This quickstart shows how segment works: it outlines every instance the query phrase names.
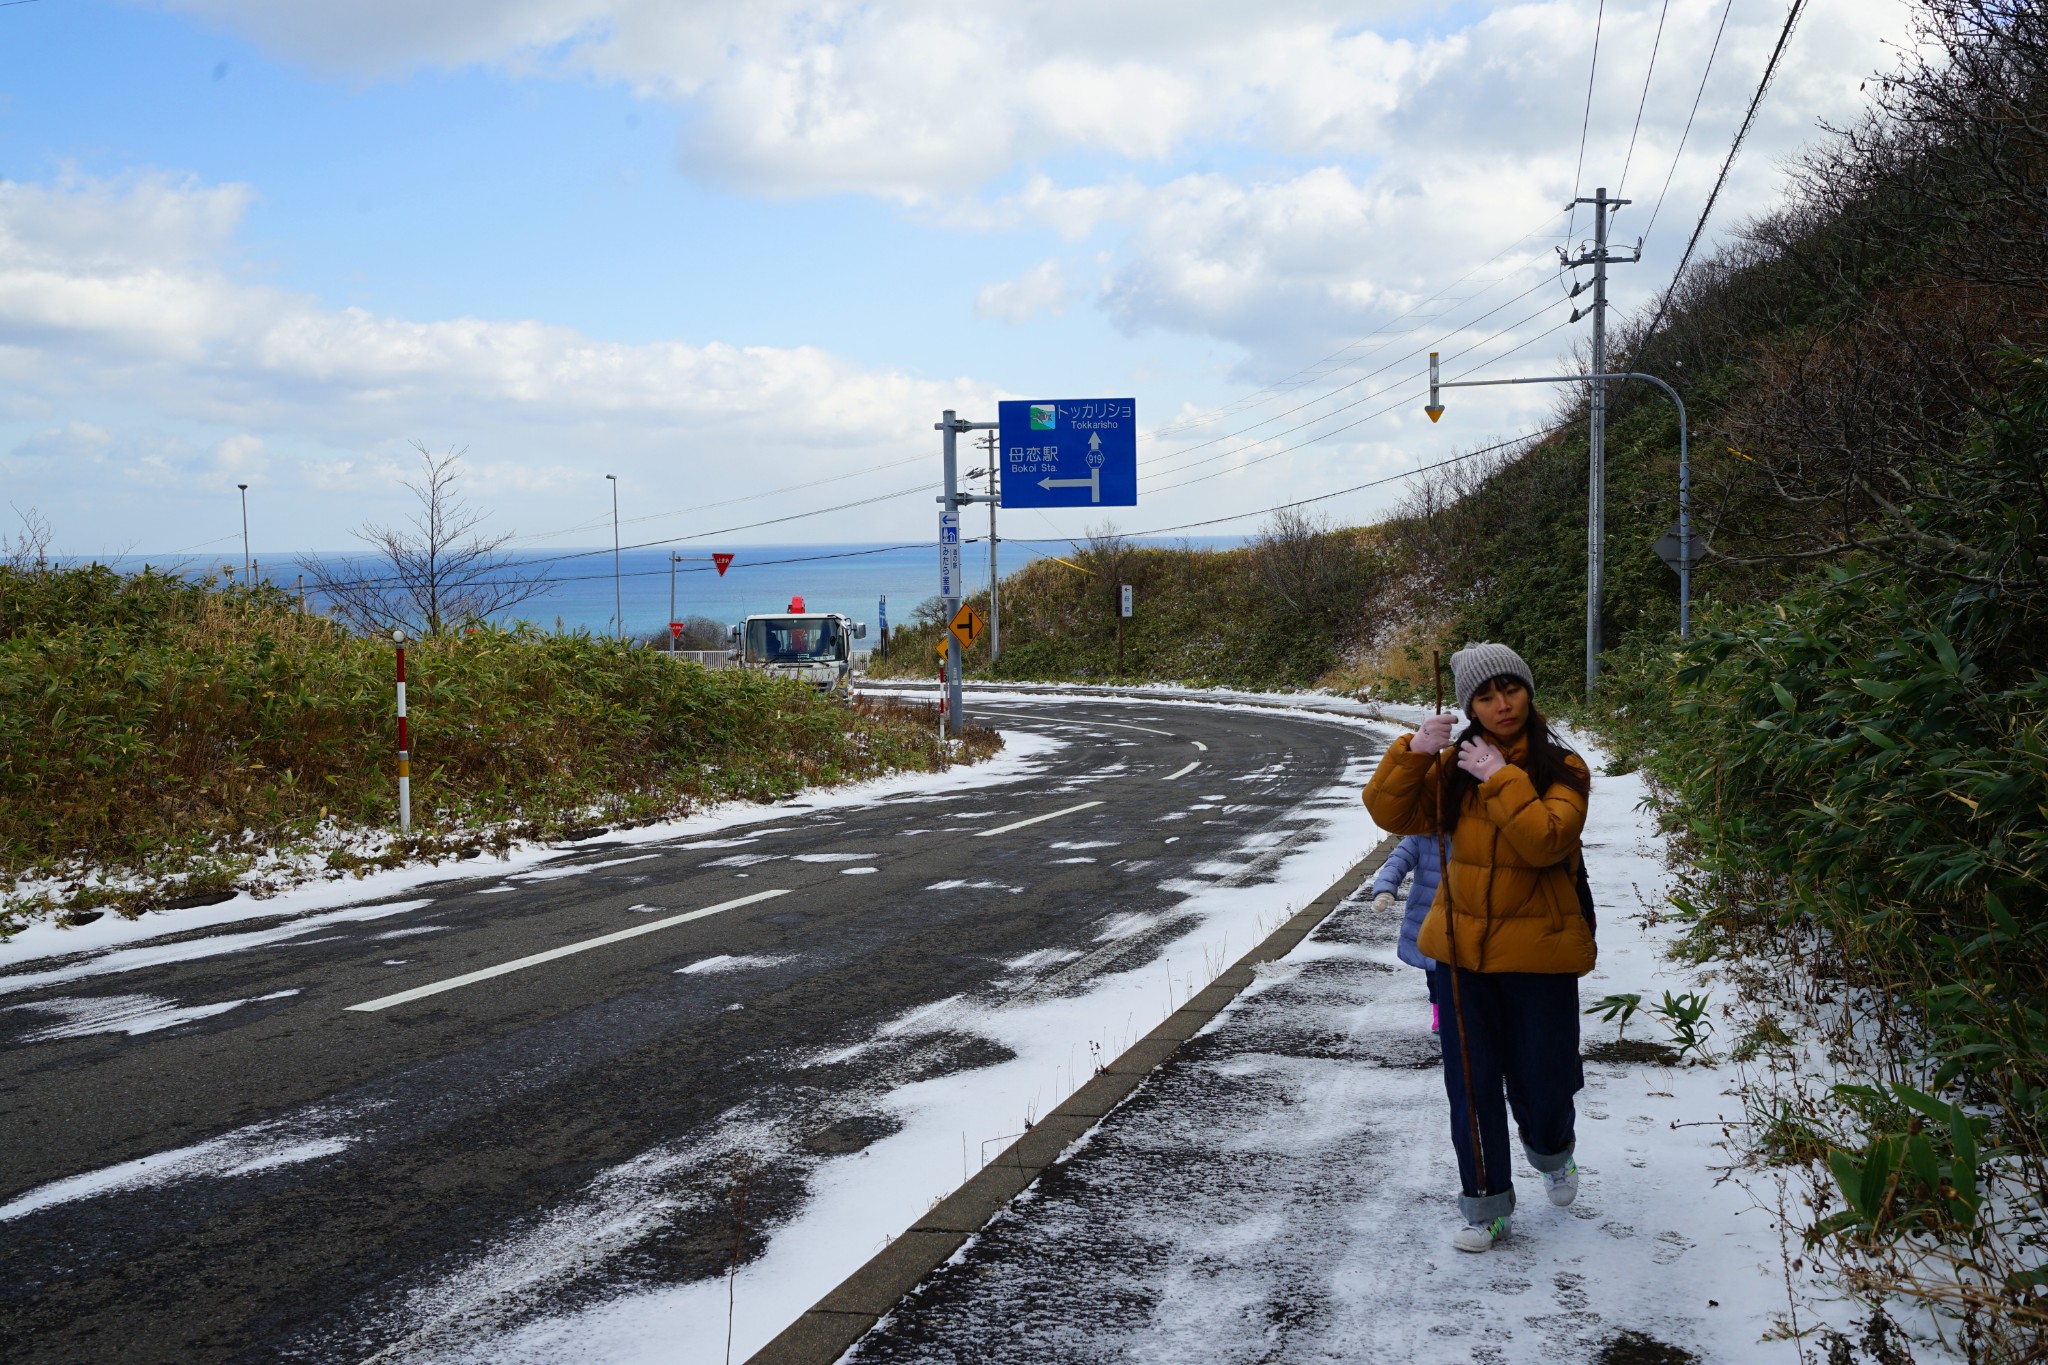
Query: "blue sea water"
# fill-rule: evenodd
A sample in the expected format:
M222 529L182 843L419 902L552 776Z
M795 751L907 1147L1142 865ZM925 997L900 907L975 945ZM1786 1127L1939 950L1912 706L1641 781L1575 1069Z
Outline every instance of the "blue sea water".
M938 552L935 545L851 544L800 546L722 546L735 557L722 577L708 559L711 550L691 548L688 558L674 566L674 618L670 614L671 571L667 549L628 549L619 553L617 582L610 548L538 550L515 557L546 583L544 592L503 613L504 624L523 620L543 629L608 633L615 629L615 600L623 604L624 633L635 637L665 630L668 620L700 616L735 624L748 614L786 610L793 596L802 596L807 610L843 613L870 626L870 643L879 636L883 599L890 627L905 624L919 603L938 592ZM998 564L1005 576L1044 555L1072 556L1067 541L1001 541ZM296 582L298 556L271 555L257 559L259 577L290 589ZM963 546L963 572L970 591L984 589L988 580L986 543ZM1242 543L1242 536L1157 542L1206 548L1228 548ZM146 562L166 566L164 556L130 555L110 562L118 569L135 570ZM203 563L179 562L168 566L190 574L219 570L226 559L214 556Z

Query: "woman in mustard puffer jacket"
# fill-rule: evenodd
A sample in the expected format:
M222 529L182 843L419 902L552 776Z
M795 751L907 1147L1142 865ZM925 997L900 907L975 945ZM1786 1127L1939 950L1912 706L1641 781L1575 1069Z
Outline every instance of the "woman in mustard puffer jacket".
M1450 660L1460 709L1473 724L1460 744L1450 744L1454 717L1439 714L1391 746L1363 794L1374 822L1396 835L1444 834L1450 857L1416 945L1436 963L1436 997L1442 1005L1444 1076L1462 1182L1461 1209L1465 1223L1452 1240L1463 1251L1485 1251L1506 1235L1514 1202L1507 1129L1508 1108L1512 1107L1523 1147L1554 1205L1571 1204L1577 1189L1573 1097L1582 1086L1577 982L1596 962L1592 926L1579 905L1575 876L1591 781L1584 761L1557 741L1533 704L1534 676L1520 656L1503 644L1481 643L1460 651ZM1483 1159L1475 1161L1465 1085L1468 1055Z

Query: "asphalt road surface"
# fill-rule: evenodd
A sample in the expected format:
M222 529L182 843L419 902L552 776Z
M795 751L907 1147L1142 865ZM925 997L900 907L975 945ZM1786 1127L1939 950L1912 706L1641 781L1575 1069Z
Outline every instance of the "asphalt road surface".
M248 921L84 958L34 962L0 977L0 1352L8 1362L360 1360L432 1357L422 1296L463 1266L474 1277L559 1208L617 1221L606 1252L550 1274L503 1313L567 1311L629 1290L720 1275L731 1253L733 1162L744 1160L748 1238L757 1243L803 1202L815 1171L893 1130L876 1098L901 1085L1003 1061L986 1038L923 1034L894 1043L885 1025L922 1005L992 993L1059 996L1156 956L1174 924L1103 942L1108 917L1172 910L1175 882L1250 885L1317 829L1302 812L1377 746L1366 732L1299 715L1035 700L976 709L1005 728L1065 740L1025 780L939 797L926 793L816 809L800 799L760 823L667 844L592 842L538 868L428 884L410 895L293 921ZM1040 949L1049 967L1020 981L1016 960ZM1102 845L1102 856L1062 854L1053 843Z

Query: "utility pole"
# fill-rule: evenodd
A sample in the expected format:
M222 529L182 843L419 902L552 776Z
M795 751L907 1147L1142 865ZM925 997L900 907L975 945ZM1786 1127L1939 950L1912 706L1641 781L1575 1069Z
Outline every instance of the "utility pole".
M989 540L990 621L991 665L1000 657L1000 626L997 519L998 491L998 433L990 431L982 443L987 455L986 473L988 478Z
M240 491L242 526L244 545L244 581L246 586L251 580L250 564L251 566L246 495L249 484L239 482L237 486Z
M604 476L612 485L614 533L615 605L615 635L623 640L625 635L623 617L619 549L618 482L616 474L608 474Z
M959 572L958 509L977 500L978 495L958 489L958 437L962 432L998 430L999 423L974 423L958 418L955 410L947 409L935 429L941 430L944 490L938 501L943 505L942 536L949 527L954 538L950 546L942 539L942 599L948 623L957 612L963 595ZM946 702L949 732L957 737L964 727L962 673L962 651L955 646L946 650Z
M1563 260L1570 267L1591 266L1593 299L1589 309L1574 309L1571 322L1590 313L1592 320L1592 376L1590 394L1589 447L1588 558L1585 691L1589 700L1596 686L1602 642L1601 620L1604 600L1606 373L1606 266L1615 263L1632 263L1640 259L1640 241L1631 256L1608 253L1609 212L1633 201L1608 197L1604 186L1592 198L1578 197L1573 203L1594 206L1594 249Z

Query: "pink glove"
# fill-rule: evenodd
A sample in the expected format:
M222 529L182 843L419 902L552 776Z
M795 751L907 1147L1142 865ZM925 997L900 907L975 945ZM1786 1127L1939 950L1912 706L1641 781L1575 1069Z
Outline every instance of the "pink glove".
M1443 748L1448 740L1456 720L1451 714L1436 714L1425 721L1411 740L1410 748L1411 752L1427 755L1433 755Z
M1458 766L1484 783L1506 766L1506 762L1500 751L1489 741L1482 737L1476 737L1466 741L1460 746Z

